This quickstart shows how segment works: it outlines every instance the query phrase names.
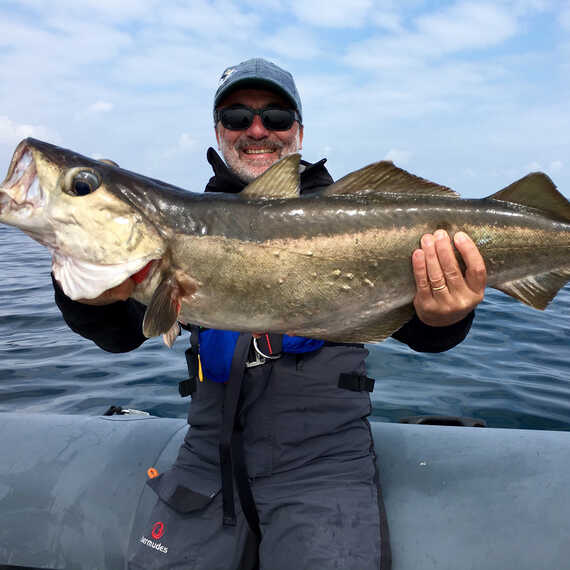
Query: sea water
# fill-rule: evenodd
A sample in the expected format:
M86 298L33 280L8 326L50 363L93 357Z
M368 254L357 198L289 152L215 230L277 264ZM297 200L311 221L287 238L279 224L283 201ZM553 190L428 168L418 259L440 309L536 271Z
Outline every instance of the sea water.
M485 420L490 427L570 430L570 285L567 285L544 312L534 310L494 290L487 290L485 301L479 307L469 336L462 344L442 354L421 354L392 339L369 347L368 375L377 380L373 394L373 418L393 422L409 416L434 414L472 417ZM152 339L131 353L110 355L68 328L54 302L48 251L16 229L0 225L0 412L102 414L112 405L143 410L162 417L185 417L188 401L178 396L178 382L187 376L184 352L188 345L188 334L182 335L170 350L158 339Z

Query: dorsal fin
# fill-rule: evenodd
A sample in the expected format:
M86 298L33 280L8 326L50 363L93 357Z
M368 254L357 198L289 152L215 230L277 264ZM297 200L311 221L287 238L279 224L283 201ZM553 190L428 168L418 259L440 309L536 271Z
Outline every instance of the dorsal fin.
M273 199L280 198L294 198L299 196L299 191L300 183L299 172L300 154L297 153L288 155L277 162L242 190L239 195L248 199L257 198Z
M511 202L539 209L565 221L570 221L570 203L557 189L553 182L546 174L539 172L535 172L529 174L489 197L498 200Z
M373 192L392 193L406 193L428 195L443 195L451 197L458 197L458 194L449 188L429 181L411 174L388 161L381 161L369 165L345 176L324 190L321 194L328 195L357 194L364 194Z

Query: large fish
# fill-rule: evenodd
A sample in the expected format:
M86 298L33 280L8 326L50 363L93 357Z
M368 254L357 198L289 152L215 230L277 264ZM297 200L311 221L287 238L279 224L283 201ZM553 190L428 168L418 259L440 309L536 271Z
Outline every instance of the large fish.
M145 336L173 333L178 320L208 327L241 331L293 332L303 336L339 341L374 342L388 337L411 317L415 287L410 258L422 234L444 228L452 235L461 230L470 235L484 256L490 285L533 307L543 309L570 278L570 205L545 174L532 173L486 199L462 200L451 190L412 175L388 162L380 162L351 173L323 191L299 196L299 155L291 155L282 159L238 194L192 193L40 141L27 138L17 147L6 178L0 187L0 222L16 226L53 251L53 274L71 299L94 298L134 275L137 285L132 296L147 305L143 329Z

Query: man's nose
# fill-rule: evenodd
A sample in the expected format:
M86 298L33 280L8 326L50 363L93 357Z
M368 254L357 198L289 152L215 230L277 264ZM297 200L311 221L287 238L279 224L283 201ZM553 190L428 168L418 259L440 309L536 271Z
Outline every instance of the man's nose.
M265 138L269 136L269 131L265 128L259 115L255 115L252 123L250 127L246 130L246 134L250 137L256 139L260 139Z

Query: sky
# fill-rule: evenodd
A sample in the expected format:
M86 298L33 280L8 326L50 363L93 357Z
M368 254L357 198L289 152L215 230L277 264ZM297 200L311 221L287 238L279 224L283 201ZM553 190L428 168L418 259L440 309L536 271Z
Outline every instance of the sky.
M304 132L303 158L312 162L327 156L329 170L335 179L377 160L387 159L420 176L451 187L465 197L480 198L491 194L531 171L541 170L550 175L563 194L570 198L570 0L423 1L419 0L240 0L49 0L0 0L0 179L5 174L17 142L29 135L90 156L111 158L125 168L192 190L201 192L212 172L204 157L208 146L215 146L211 102L223 69L252 57L264 57L293 72L303 103Z

